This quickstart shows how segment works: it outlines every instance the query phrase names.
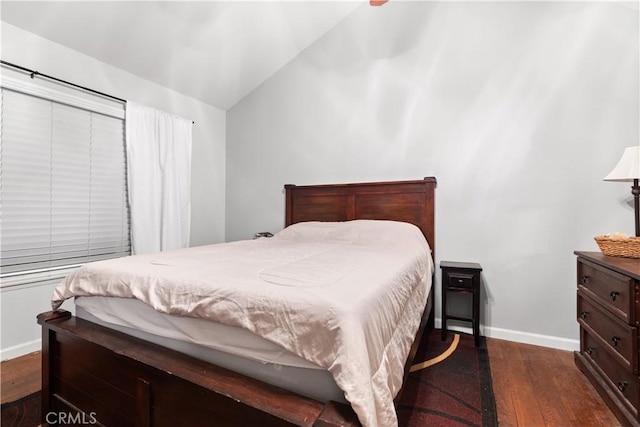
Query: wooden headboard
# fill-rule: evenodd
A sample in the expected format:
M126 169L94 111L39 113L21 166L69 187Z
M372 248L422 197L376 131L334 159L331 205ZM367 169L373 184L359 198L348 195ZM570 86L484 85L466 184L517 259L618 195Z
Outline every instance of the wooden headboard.
M428 177L421 180L342 184L297 186L289 184L285 185L286 201L285 226L304 221L344 221L358 219L370 219L391 220L412 223L421 229L431 247L432 253L435 259L435 229L434 225L435 201L434 197L436 182L435 177Z

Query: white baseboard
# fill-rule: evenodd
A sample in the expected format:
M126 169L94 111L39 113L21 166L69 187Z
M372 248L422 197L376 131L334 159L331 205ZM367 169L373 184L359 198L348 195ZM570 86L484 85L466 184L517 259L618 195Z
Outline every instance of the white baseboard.
M499 328L481 326L481 335L487 337L528 344L570 351L577 351L581 348L579 340L518 331ZM447 329L465 333L472 334L472 327L453 325ZM440 328L442 324L441 319L435 319L435 327Z
M488 337L500 339L534 345L572 351L578 351L580 348L580 344L579 340L545 335L497 328L488 327L484 329L484 335Z
M40 339L25 343L5 349L0 350L0 360L3 361L8 360L38 351L41 351L41 340Z

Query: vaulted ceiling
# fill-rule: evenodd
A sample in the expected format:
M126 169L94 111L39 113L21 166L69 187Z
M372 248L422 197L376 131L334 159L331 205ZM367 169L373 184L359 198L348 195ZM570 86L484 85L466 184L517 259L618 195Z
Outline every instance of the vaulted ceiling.
M366 1L122 1L4 1L0 3L0 17L3 21L105 62L141 77L223 109L228 109L253 90L280 68L328 31L358 7L369 7Z
M195 98L222 109L228 109L257 87L279 69L359 7L371 7L368 0L294 0L220 1L214 0L180 1L13 1L0 0L0 20L90 56L141 77ZM638 10L639 1L612 0L612 3ZM371 0L372 4L386 2L382 0Z

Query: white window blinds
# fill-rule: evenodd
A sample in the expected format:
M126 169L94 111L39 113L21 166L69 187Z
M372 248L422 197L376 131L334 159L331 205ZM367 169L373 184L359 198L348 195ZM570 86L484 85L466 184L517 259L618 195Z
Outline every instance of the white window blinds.
M4 278L22 273L40 273L92 261L123 256L130 254L128 208L126 190L124 132L123 119L117 118L4 88L1 93L0 168L0 272Z

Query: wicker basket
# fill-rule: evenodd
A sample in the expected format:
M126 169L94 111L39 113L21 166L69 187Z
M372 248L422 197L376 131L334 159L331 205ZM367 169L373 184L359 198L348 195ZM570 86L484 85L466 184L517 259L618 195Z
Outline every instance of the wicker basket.
M614 239L604 235L602 236L597 236L594 238L603 254L609 256L633 258L640 258L640 237L631 237L624 239Z

